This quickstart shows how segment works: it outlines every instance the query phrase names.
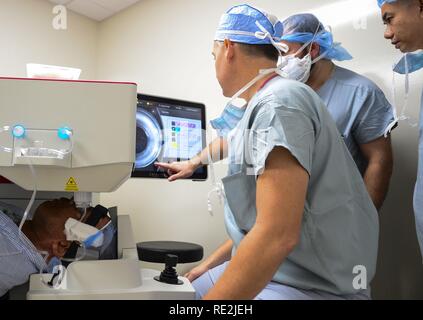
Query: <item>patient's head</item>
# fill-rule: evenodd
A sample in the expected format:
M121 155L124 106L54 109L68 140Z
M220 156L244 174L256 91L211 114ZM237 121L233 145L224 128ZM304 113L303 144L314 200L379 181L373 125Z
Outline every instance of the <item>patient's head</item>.
M54 256L59 257L63 257L72 242L66 240L64 229L65 223L69 218L80 219L81 215L75 205L74 201L65 198L64 198L43 202L36 210L32 220L25 223L22 230L38 250L48 252L50 258Z
M71 218L85 222L90 216L93 208L88 208L84 217L77 208L73 199L61 198L42 203L36 210L31 221L27 221L24 225L22 229L24 233L31 241L38 250L48 252L48 260L53 257L62 258L71 245L72 241L66 240L65 229L65 224L68 219ZM106 216L99 220L95 227L100 230L109 223L110 218ZM102 252L110 242L109 236L102 247Z

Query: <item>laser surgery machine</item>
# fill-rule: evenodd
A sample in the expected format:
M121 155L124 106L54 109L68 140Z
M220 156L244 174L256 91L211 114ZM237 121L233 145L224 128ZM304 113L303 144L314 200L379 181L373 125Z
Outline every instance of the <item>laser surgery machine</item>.
M0 78L0 175L26 190L65 192L73 195L77 206L83 208L92 204L92 193L114 192L130 177L135 163L137 90L136 83L92 81L14 78ZM177 278L176 283L159 281L163 274L158 271L140 268L139 255L140 250L134 242L130 216L118 213L117 248L118 259L110 260L76 261L71 263L65 271L60 282L56 286L46 285L52 278L53 274L35 274L31 276L27 299L194 299L195 295L193 287L188 280L182 277ZM175 256L169 255L160 262L166 262L168 272L176 264ZM148 255L149 248L143 247L144 254Z

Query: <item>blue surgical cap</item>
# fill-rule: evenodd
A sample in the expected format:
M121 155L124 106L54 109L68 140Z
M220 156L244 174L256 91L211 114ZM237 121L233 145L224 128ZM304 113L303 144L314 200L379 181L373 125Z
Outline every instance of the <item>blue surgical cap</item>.
M381 7L384 5L382 4L389 3L393 3L398 1L396 0L377 0L379 7Z
M308 43L312 41L318 43L321 48L321 54L325 54L324 58L327 59L342 61L346 60L350 60L353 58L347 50L338 43L334 43L332 33L326 30L320 21L312 14L298 14L288 17L283 23L283 35L281 39L288 42Z
M257 45L272 44L272 40L269 38L272 37L273 41L280 42L283 31L283 27L281 22L276 17L249 5L244 4L232 7L222 16L217 30L215 36L215 41L222 41L226 39L239 43ZM269 37L264 36L264 31L269 32Z

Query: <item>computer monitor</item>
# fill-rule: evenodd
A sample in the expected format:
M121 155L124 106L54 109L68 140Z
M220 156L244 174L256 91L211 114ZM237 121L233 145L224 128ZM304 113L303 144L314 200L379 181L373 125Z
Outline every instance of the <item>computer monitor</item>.
M205 128L206 130L205 109L204 104L142 94L138 94L138 101L136 119L137 130L136 131L136 157L134 169L131 177L156 178L167 178L167 173L162 169L158 168L153 164L156 162L170 162L189 160L206 147ZM207 166L202 166L196 170L193 176L188 179L194 180L207 180Z

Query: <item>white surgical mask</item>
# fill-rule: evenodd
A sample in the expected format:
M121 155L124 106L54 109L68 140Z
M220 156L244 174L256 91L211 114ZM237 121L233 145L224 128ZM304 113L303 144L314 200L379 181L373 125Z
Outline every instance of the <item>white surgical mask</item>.
M293 80L298 81L303 83L307 82L310 76L312 62L310 52L302 58L298 58L295 54L282 57L281 64L283 65L282 70L287 74L287 78Z
M278 68L287 74L287 78L293 80L301 82L306 83L310 77L312 65L325 57L329 51L328 49L316 59L312 60L310 51L303 58L299 58L298 55L300 53L313 43L319 33L317 29L312 39L308 42L304 43L302 47L293 54L282 56L278 65ZM320 31L324 33L324 30Z

